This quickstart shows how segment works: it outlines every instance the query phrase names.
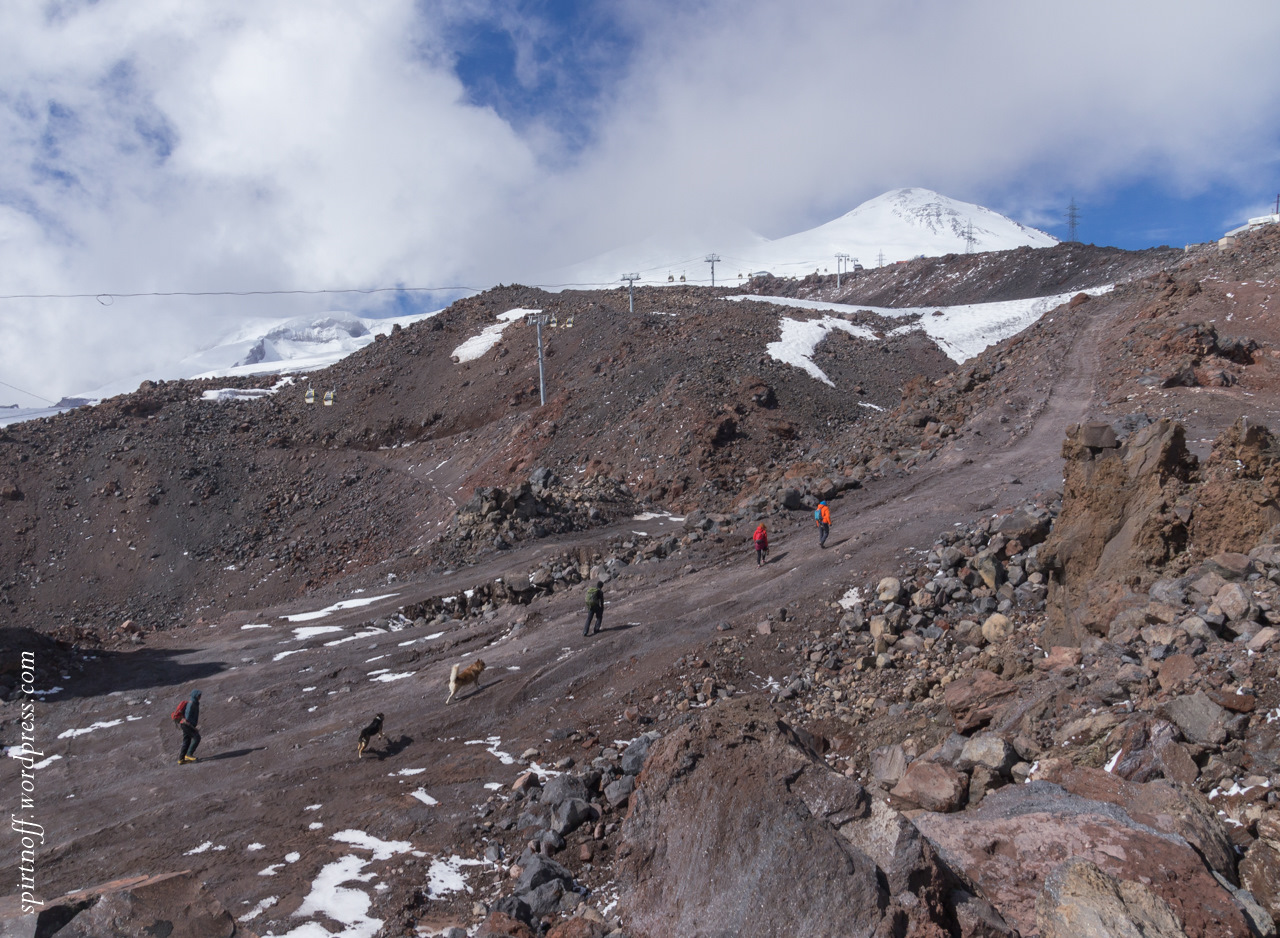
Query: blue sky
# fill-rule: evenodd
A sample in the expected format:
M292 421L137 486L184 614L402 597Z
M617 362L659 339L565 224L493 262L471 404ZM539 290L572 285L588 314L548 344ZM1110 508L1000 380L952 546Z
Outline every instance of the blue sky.
M559 268L628 245L696 232L752 230L773 239L821 224L892 188L918 186L984 205L1063 237L1068 199L1079 205L1081 240L1133 248L1207 240L1272 205L1280 185L1280 5L1268 0L1212 5L1175 0L1030 4L1013 0L793 0L612 0L533 3L490 0L274 0L106 0L36 4L0 1L0 295L305 289L405 285L484 288L499 282L545 283ZM430 296L135 299L105 307L91 299L0 301L0 380L56 398L109 375L133 374L251 318L302 315L335 308L390 312L456 295L445 288Z

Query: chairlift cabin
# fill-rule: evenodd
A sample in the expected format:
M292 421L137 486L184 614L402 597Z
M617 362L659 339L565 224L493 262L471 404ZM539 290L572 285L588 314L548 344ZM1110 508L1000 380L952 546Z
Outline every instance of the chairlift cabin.
M324 406L331 406L334 404L335 394L335 390L332 389L325 392L323 401Z
M316 399L315 390L309 386L304 395L304 402L307 404L314 404Z

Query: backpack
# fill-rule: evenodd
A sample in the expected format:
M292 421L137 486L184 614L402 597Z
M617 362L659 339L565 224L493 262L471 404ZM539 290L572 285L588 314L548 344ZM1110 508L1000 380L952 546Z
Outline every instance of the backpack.
M821 521L821 509L819 508L814 510L814 517L816 521Z
M601 591L599 587L592 586L587 592L586 597L586 604L589 608L594 607L600 604Z
M179 703L171 715L171 719L176 723L179 723L184 718L187 701L184 697Z

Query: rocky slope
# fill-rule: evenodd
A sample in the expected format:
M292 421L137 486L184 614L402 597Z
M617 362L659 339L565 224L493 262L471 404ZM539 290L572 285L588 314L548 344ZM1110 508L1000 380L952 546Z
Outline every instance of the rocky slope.
M779 311L722 302L707 291L645 293L633 318L615 293L548 297L508 287L378 343L334 371L339 405L313 409L287 397L222 405L194 400L198 387L165 384L53 422L12 429L0 446L4 479L6 636L36 652L40 685L63 687L38 704L43 736L59 759L38 770L50 839L40 862L47 897L124 877L193 871L199 877L121 882L55 904L71 922L93 910L122 935L158 927L147 896L170 894L212 933L315 934L650 935L845 931L863 935L1267 935L1277 919L1280 556L1272 427L1279 425L1273 302L1280 233L1261 230L1227 253L1177 254L1162 271L1052 312L1032 328L956 369L920 347L881 352L834 334L817 351L839 392L762 357ZM558 304L575 325L553 329L549 407L531 407L531 337L515 326L487 358L453 364L451 351L506 308ZM206 688L208 761L175 770L167 711L194 683ZM449 666L481 656L488 665L484 686L445 706ZM609 601L603 634L581 639L583 582L601 579ZM374 711L388 714L388 739L357 761L353 735ZM19 675L6 665L0 735L16 744ZM834 507L833 541L818 549L808 508L821 496ZM748 559L751 529L767 522L774 554L762 569ZM1026 277L1013 251L1004 274Z

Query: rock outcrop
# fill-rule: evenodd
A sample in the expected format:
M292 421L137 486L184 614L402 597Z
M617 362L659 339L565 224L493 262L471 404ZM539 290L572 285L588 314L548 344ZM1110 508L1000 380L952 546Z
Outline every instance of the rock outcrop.
M861 785L833 771L771 708L757 701L724 702L653 746L622 830L626 854L618 863L629 927L636 935L697 934L835 934L873 936L905 933L940 936L951 934L955 915L946 908L949 895L959 885L910 823L883 804L874 809Z

